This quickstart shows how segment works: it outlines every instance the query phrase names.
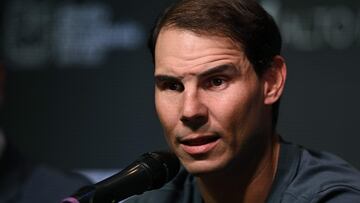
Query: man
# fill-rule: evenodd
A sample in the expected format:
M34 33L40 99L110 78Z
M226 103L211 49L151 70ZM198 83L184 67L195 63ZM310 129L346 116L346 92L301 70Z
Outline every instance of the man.
M341 203L360 202L360 173L340 159L330 154L314 152L292 144L284 142L276 132L276 125L279 102L286 81L286 66L284 58L280 56L281 42L279 31L272 18L255 1L247 0L183 0L168 8L158 21L153 31L150 46L155 61L155 97L156 109L170 147L178 157L184 167L175 179L161 189L128 199L126 202L150 202L213 203L244 202L249 203L272 202L290 202L305 203L314 202Z

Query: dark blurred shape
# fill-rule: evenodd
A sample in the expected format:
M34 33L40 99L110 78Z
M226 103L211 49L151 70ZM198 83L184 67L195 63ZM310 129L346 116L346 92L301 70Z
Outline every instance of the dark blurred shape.
M4 105L7 101L6 94L6 88L8 80L8 72L5 61L3 42L3 29L4 5L8 1L1 1L0 6L0 50L1 48L0 57L0 116L1 120L0 125L0 202L27 203L41 202L48 203L59 203L63 197L70 194L75 189L91 182L84 177L75 173L62 171L30 160L17 149L17 141L12 135L5 133L7 132L4 128L6 117L4 111ZM42 141L36 139L36 136L28 135L33 140L37 140L38 144ZM31 145L32 149L37 148L37 144L35 143Z
M70 194L75 189L84 185L89 184L89 181L84 177L74 173L66 172L51 168L41 164L36 164L28 160L18 152L12 144L7 139L6 146L0 159L0 202L32 203L36 202L57 203L65 196Z

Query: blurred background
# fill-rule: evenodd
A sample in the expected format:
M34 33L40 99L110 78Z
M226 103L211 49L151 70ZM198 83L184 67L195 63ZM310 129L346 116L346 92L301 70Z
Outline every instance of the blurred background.
M84 0L1 0L0 15L0 82L5 85L3 105L1 111L1 124L4 131L17 145L22 152L32 159L65 169L110 169L123 167L143 153L167 147L154 110L153 93L153 66L146 45L147 37L153 23L160 12L173 1L169 0L146 1ZM360 169L360 137L359 133L360 97L360 70L358 62L360 55L360 2L356 0L262 0L261 2L276 19L282 32L284 43L283 54L287 60L288 68L288 79L285 93L282 100L278 130L285 139L312 148L334 152Z

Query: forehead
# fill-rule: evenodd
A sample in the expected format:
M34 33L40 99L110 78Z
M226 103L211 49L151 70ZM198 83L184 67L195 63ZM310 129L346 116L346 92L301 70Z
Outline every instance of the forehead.
M210 32L202 31L194 31L176 27L174 26L169 26L161 29L159 33L155 47L155 51L159 49L163 49L164 41L168 45L175 45L181 48L196 48L195 45L210 45L210 44L218 46L218 48L225 48L238 49L239 51L243 51L242 45L233 41L232 39L223 35ZM181 41L181 47L175 42L178 42Z
M217 65L212 63L220 62L242 60L246 58L242 48L232 41L230 38L218 36L214 36L196 33L188 30L173 28L167 28L162 30L159 34L155 49L155 66L157 70L158 67L169 66L173 67L182 66L180 67L197 66L207 64Z

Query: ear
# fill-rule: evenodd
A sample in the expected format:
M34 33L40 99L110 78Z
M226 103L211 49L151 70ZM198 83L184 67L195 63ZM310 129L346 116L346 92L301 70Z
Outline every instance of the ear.
M273 58L272 66L264 72L262 77L264 84L264 104L269 105L271 105L278 101L281 96L283 92L286 78L287 71L285 61L283 57L279 55L278 55Z

